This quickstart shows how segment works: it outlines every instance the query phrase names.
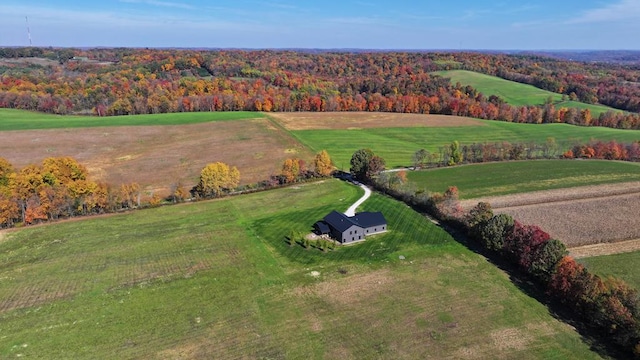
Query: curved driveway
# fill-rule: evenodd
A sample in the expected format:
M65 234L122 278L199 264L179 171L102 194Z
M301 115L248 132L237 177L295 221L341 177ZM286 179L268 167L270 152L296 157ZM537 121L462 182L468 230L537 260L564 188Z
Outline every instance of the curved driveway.
M371 196L372 192L368 187L363 184L358 185L365 190L365 194L357 201L344 213L345 215L350 217L355 216L356 212L356 209L363 203Z

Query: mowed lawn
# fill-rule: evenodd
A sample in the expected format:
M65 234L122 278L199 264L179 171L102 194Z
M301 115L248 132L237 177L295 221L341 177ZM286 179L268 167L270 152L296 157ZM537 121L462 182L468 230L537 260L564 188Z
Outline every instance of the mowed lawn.
M556 93L538 88L534 86L507 80L497 77L475 72L463 70L452 70L435 72L435 74L451 79L452 84L459 83L463 85L470 85L487 96L496 95L500 97L510 104L515 106L532 105L542 105L551 97L557 109L562 107L584 109L589 109L594 117L610 110L617 112L621 111L607 106L582 103L577 101L563 100L561 94Z
M457 186L462 199L512 194L543 190L566 188L581 186L636 181L640 181L640 164L636 163L599 160L535 160L464 165L460 166L408 172L408 179L417 184L418 188L423 188L430 191L443 192L450 186Z
M493 121L482 121L482 126L440 127L395 127L345 130L310 130L290 131L294 136L315 152L325 149L329 152L338 168L348 170L350 158L355 151L362 148L369 148L385 159L388 168L412 165L412 155L421 148L437 153L441 147L446 146L457 140L462 144L509 141L513 143L522 142L544 144L548 138L553 137L563 153L576 143L586 143L592 139L606 141L615 140L621 142L631 142L640 139L640 130L625 130L597 127L580 127L564 124L523 124Z
M586 266L591 271L604 278L611 277L615 277L623 280L636 289L640 289L640 251L632 252L611 255L582 258L577 261Z
M598 358L572 329L551 316L546 308L512 284L508 276L403 204L375 194L362 209L383 211L389 222L390 233L373 237L364 243L327 253L285 244L284 237L291 229L306 230L331 209L343 210L361 195L359 188L334 180L311 184L214 201L168 207L78 221L73 221L3 233L0 249L0 357L97 359L150 358L195 358L328 359L373 358L387 359L452 358L593 359Z
M251 119L264 117L263 113L251 112L214 112L137 115L103 117L87 116L61 116L27 111L11 109L0 109L0 131L15 130L53 129L74 128L99 127L128 126L171 125L193 124L216 121Z

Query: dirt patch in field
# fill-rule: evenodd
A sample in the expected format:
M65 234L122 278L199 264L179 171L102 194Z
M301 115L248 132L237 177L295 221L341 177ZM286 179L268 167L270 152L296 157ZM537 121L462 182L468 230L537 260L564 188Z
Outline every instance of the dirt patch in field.
M307 295L316 295L338 305L345 305L364 302L368 299L378 294L392 284L393 279L388 270L381 270L369 273L355 275L347 278L327 281L308 287L298 288L294 290L294 294L302 296Z
M533 192L529 193L471 200L463 202L463 206L468 208L479 201L485 201L491 203L495 213L506 213L526 224L534 224L539 226L549 233L554 238L561 240L570 248L585 245L615 242L640 238L640 216L636 215L640 212L640 182L580 187L565 189ZM608 251L613 251L614 247L610 247Z
M393 113L365 112L327 112L323 113L313 112L298 112L294 113L277 113L269 114L289 130L347 129L383 128L394 127L450 127L473 126L483 126L484 124L480 121L470 118L454 116L440 115L409 114Z
M312 154L284 131L270 127L268 118L242 121L231 121L175 126L142 126L16 131L4 132L0 148L0 156L4 157L16 167L21 168L29 164L40 163L45 157L72 156L87 167L93 179L106 182L113 185L136 182L148 191L168 192L171 185L179 181L189 188L196 183L201 170L207 163L219 161L239 167L242 184L257 182L279 171L283 160L291 156L291 149L295 150L297 157L309 160Z
M497 349L502 351L507 350L524 350L531 341L531 337L527 334L519 329L515 328L509 328L491 332L490 336L491 336L494 345Z

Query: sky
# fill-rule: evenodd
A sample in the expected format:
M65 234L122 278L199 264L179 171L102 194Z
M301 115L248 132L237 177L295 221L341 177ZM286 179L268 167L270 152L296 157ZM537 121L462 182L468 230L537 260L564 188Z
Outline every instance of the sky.
M266 0L89 0L1 0L0 5L0 46L29 46L28 25L33 46L73 47L169 47L200 48L261 48L357 49L544 50L640 50L640 0L538 0L534 1L480 0L435 1L431 0Z

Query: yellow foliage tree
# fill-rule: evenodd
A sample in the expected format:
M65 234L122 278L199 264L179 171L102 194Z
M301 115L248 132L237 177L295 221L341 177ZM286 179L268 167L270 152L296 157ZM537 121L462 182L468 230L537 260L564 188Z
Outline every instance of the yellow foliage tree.
M316 155L314 161L315 172L321 176L329 176L333 170L334 166L330 157L326 150L323 150Z
M210 163L201 170L200 180L195 190L202 196L205 197L220 196L223 191L228 191L238 186L240 179L240 171L235 167L230 168L227 164L220 162L213 163Z
M9 163L5 158L0 158L0 195L3 194L8 196L10 193L10 185L12 181L15 177L15 172L13 167L11 163Z
M13 225L14 220L16 220L20 215L18 206L16 202L9 198L4 196L5 195L0 194L0 228L5 226L9 227Z
M300 163L299 159L295 158L291 158L285 160L282 167L282 175L285 177L287 184L296 180L300 173Z

